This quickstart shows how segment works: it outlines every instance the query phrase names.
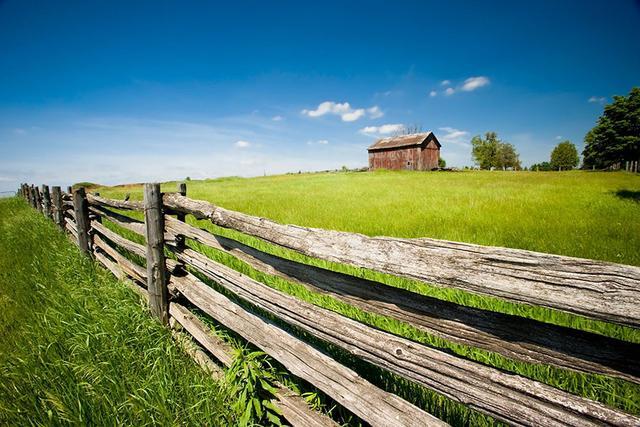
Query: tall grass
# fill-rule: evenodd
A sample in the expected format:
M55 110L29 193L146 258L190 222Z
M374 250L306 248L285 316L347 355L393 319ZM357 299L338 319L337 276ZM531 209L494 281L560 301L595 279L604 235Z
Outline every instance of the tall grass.
M331 173L271 176L247 179L231 178L188 182L188 197L209 201L227 208L273 219L279 222L375 235L406 237L426 237L508 247L636 265L640 265L640 204L636 195L640 192L640 174L574 171L542 173L532 172L473 171L450 173L399 171L379 171L374 173ZM142 199L141 186L100 188L101 195L119 198L130 192L133 199ZM176 191L176 183L167 183L162 190Z
M0 201L0 425L234 425L241 414L234 410L236 399L228 383L215 381L182 352L172 339L169 331L151 318L135 293L80 253L52 223L28 207L24 201L14 198Z
M640 177L622 173L502 173L476 172L452 173L379 172L371 173L311 174L245 179L237 178L190 182L188 190L190 197L209 201L228 208L271 218L280 222L358 232L371 235L392 235L404 237L429 237L511 247L640 265L640 207L633 195L640 191ZM215 250L190 243L193 247L211 257L279 290L371 325L425 344L446 349L467 358L528 377L636 414L640 413L640 386L625 381L594 375L580 374L546 366L515 362L498 355L440 340L399 321L365 312L276 277L261 273L233 257ZM590 331L633 342L640 342L640 332L635 329L613 325L538 307L530 307L452 290L435 288L428 285L374 272L310 258L242 234L188 218L191 222L269 253L297 261L381 282L439 298L484 309L520 315L543 321ZM391 375L384 374L327 346L327 350L381 386L400 395L456 425L469 423L492 424L490 420L433 393ZM103 195L118 198L130 191L133 199L142 198L136 186L99 189ZM163 186L163 191L175 191L175 182Z

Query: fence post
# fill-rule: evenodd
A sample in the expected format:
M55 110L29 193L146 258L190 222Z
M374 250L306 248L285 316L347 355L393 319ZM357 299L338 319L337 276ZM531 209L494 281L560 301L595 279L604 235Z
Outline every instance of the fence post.
M76 220L76 226L78 238L78 245L82 252L90 255L89 232L90 225L88 211L88 204L84 187L81 187L73 192L73 203Z
M52 186L52 194L53 216L54 222L63 229L65 228L63 210L63 205L61 187L59 186Z
M144 183L144 208L146 231L146 244L147 284L149 299L149 303L152 314L156 316L164 325L168 325L169 313L167 278L164 250L164 226L162 194L160 190L160 184L156 183Z
M35 186L34 187L36 198L36 209L41 213L43 213L43 206L42 199L42 195L39 189L39 187Z
M51 200L50 196L49 187L43 183L42 187L43 207L43 212L45 216L49 218L53 218L52 212L51 209Z
M180 250L185 248L185 240L183 236L177 236L176 241L176 247ZM186 183L183 182L178 184L178 191L181 195L186 197L187 193L187 187ZM184 222L185 222L186 218L186 214L181 213L177 213L176 216L177 220Z
M71 194L72 196L73 190L72 186L67 186L67 192L70 196Z
M31 207L35 209L36 206L35 201L35 194L34 190L33 185L29 185L27 189L28 190L29 198L29 202L31 206Z

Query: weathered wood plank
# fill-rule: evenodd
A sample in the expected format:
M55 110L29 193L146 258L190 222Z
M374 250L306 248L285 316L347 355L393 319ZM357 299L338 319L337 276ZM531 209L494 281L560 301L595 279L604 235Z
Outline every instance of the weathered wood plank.
M62 228L64 228L64 220L63 205L61 187L59 186L53 186L52 189L53 218L55 223Z
M460 358L440 350L428 347L365 325L280 292L253 280L190 249L176 252L178 258L201 272L243 299L294 326L320 339L330 343L366 361L431 389L443 395L502 421L515 425L569 425L580 426L605 424L627 426L640 424L640 419L596 402L569 394L544 384ZM178 286L179 291L187 297L188 286ZM191 283L192 287L207 286L200 283Z
M484 246L425 238L407 239L384 237L370 237L358 234L287 225L218 207L208 202L192 200L175 193L164 194L164 203L171 210L193 215L197 218L211 220L214 224L243 232L312 257L378 271L428 283L527 304L542 306L602 320L640 327L640 267L630 266L505 248Z
M90 204L93 205L102 206L120 209L127 210L131 210L144 211L144 203L137 201L122 201L111 199L106 198L95 195L89 194L87 197Z
M43 213L43 202L42 195L38 187L34 187L35 195L36 206L34 207L41 213Z
M42 188L43 210L44 217L53 218L52 209L51 205L52 206L49 187L43 183Z
M73 192L73 199L74 211L79 248L86 254L91 254L89 232L90 226L88 208L87 200L85 191L82 187Z
M366 311L390 317L410 324L421 330L449 341L498 353L506 357L528 363L546 364L566 369L612 376L640 384L640 345L622 341L587 332L544 323L520 317L467 307L417 294L406 290L299 263L264 253L234 240L212 234L166 216L165 221L167 234L180 234L206 245L228 252L260 271L304 286L311 291L323 293Z
M109 255L126 274L132 277L139 282L145 284L147 283L147 272L145 268L136 264L125 257L103 240L98 234L93 236L94 241L94 245Z
M160 190L160 184L156 183L150 184L146 183L144 186L144 210L146 230L146 253L147 275L147 287L149 294L149 302L151 311L163 324L167 325L169 320L169 308L167 282L167 275L164 251L164 217L162 203L162 194Z
M441 421L394 395L378 388L362 378L355 372L338 363L330 357L262 318L246 311L238 305L201 282L191 274L182 277L172 276L169 282L186 298L219 322L236 332L274 358L293 374L311 383L361 418L374 426L390 426L444 425Z
M170 314L173 320L177 321L197 342L225 366L230 367L235 357L233 348L224 341L210 332L208 327L185 307L179 303L171 302L170 307ZM285 418L294 426L304 427L309 426L323 427L338 426L335 422L325 415L313 410L308 406L303 398L284 386L280 386L277 395L278 399L273 401L282 411Z
M134 219L110 210L101 206L93 205L89 207L90 211L96 214L104 217L118 225L131 231L132 231L141 236L145 236L145 227L144 222Z
M91 226L94 230L102 235L114 243L120 246L128 251L146 259L146 247L142 245L129 240L118 234L109 229L99 222L95 220L91 222Z

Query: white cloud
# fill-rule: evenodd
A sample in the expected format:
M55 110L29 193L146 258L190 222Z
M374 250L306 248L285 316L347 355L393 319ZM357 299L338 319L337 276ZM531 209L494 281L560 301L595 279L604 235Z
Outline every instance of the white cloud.
M276 121L282 121L284 119L281 115L277 115L271 118L273 119L271 120Z
M429 93L429 96L432 97L433 97L437 96L437 92L435 90L431 90Z
M319 104L315 110L302 109L301 113L312 118L323 116L327 114L339 115L343 121L350 122L358 120L368 114L369 118L378 118L383 116L384 114L378 106L373 106L367 109L361 108L354 109L348 102L338 103L331 101L326 101Z
M451 81L449 80L445 80L441 81L440 85L445 86L449 86L451 83Z
M248 148L251 144L250 142L242 140L237 140L234 145L238 148Z
M559 135L554 138L557 140L561 140L563 137Z
M489 85L490 81L487 77L481 76L476 77L471 77L466 79L463 84L460 90L467 91L472 91L487 85Z
M372 119L374 119L382 117L384 114L380 108L376 105L367 109L367 113L369 113L369 117Z
M469 132L460 130L450 127L441 127L438 129L446 133L443 135L437 135L438 140L443 143L455 144L465 146L469 146L468 140L469 138Z
M599 97L593 96L588 99L589 104L590 103L596 103L603 104L606 102L606 98L604 97Z
M452 88L450 87L448 88L444 91L445 95L449 96L453 94L454 92L455 94L455 90Z
M328 145L329 143L329 141L325 139L321 139L323 140L311 141L307 141L307 145Z
M403 124L385 124L380 126L368 126L363 128L358 131L362 134L373 136L388 135L394 133L401 132L405 128Z
M354 110L341 114L342 121L349 122L355 121L361 118L365 115L365 110L361 108L359 109Z

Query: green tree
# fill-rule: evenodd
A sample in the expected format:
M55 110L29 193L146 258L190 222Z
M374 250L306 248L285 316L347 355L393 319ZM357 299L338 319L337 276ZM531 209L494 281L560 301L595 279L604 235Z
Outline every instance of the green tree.
M535 164L531 165L530 170L533 171L551 171L552 169L551 164L545 161L538 164Z
M605 106L603 114L599 118L595 127L589 131L585 137L585 147L583 154L585 168L605 168L627 160L636 160L640 158L640 88L636 87L631 90L628 96L614 96L614 101L610 104Z
M438 160L438 167L441 168L446 168L446 163L445 159L440 157Z
M471 141L472 149L472 155L476 164L482 169L499 168L520 168L520 163L518 154L513 145L509 143L503 142L498 138L496 132L487 132L484 139L480 136L474 136Z
M565 140L557 145L553 150L551 154L550 161L551 168L555 170L569 170L578 166L579 160L578 152L575 145L569 141Z

